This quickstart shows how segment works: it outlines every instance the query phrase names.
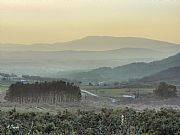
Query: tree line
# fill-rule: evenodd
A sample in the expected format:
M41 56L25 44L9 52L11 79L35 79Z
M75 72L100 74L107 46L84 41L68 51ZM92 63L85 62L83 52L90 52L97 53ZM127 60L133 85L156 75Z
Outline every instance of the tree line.
M11 101L9 102L28 103L46 103L53 104L61 102L75 102L80 100L81 96L80 88L72 83L61 81L54 81L50 82L44 81L46 82L27 83L18 82L14 84L10 85L10 86L6 94L6 100Z
M162 98L167 98L176 97L177 95L177 89L175 85L168 84L165 82L161 82L158 86L154 91L155 95L156 95Z

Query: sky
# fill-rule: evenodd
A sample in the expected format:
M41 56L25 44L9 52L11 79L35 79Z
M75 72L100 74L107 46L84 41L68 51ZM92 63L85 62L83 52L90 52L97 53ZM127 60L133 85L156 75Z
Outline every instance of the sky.
M48 43L61 42L68 41L89 36L97 36L136 37L143 37L165 41L176 43L180 43L180 0L0 0L0 43L21 43L25 44L38 43Z

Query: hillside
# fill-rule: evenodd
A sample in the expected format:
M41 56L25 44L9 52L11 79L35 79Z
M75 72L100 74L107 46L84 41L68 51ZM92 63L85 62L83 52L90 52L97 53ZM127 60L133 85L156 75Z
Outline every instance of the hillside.
M180 84L180 66L178 67L173 67L166 70L161 71L155 74L145 77L143 77L143 78L139 80L139 82L144 83L153 83L157 82L156 83L164 81L170 83Z
M103 81L126 81L130 79L140 78L154 74L163 70L165 70L172 67L180 66L180 53L176 55L175 55L159 61L156 61L148 63L141 62L137 63L134 63L126 65L113 68L107 67L95 69L87 72L82 72L68 75L67 78L76 79L86 82L90 81L94 82Z

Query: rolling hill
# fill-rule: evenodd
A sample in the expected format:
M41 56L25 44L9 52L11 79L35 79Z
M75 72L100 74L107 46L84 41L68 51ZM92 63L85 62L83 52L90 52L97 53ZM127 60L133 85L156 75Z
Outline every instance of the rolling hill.
M90 81L94 82L105 81L126 81L130 79L135 79L140 78L154 74L172 67L180 66L180 53L175 55L159 61L156 61L148 63L141 62L129 64L126 65L113 68L108 67L104 67L96 69L86 72L81 72L73 74L68 75L67 78L80 80L86 82Z
M152 75L141 78L143 79L138 80L138 82L145 83L156 83L164 81L170 83L176 84L180 84L180 66L178 67L173 67L166 70L161 71Z

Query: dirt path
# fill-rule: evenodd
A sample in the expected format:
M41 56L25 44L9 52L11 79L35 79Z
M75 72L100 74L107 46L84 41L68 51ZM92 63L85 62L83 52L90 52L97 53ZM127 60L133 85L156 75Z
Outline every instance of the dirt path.
M85 93L92 96L99 97L98 95L90 92L86 90L82 90L81 88L81 92Z

